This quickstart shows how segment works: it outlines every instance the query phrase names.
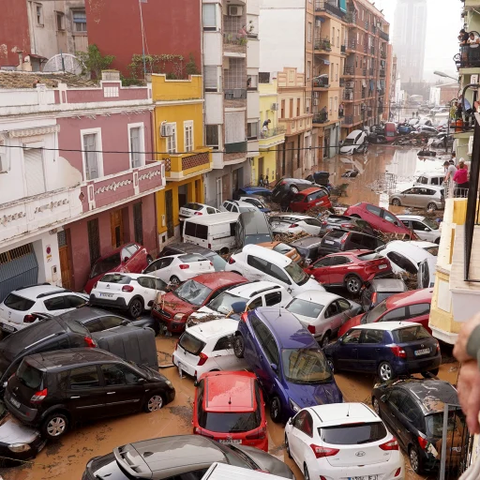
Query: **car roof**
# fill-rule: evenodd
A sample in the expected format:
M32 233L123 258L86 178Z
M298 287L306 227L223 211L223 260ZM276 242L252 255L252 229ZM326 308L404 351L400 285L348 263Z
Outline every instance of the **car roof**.
M277 290L281 290L282 288L279 284L271 281L265 281L261 280L259 281L255 281L232 287L228 289L228 293L229 292L236 295L250 297L256 294L265 292L266 291Z
M308 301L319 304L324 305L329 302L344 298L340 296L332 293L313 290L305 291L295 296L294 299L299 299Z
M225 455L215 442L201 435L180 435L139 441L115 448L113 452L117 463L128 473L130 478L147 478L157 480L169 477L177 473L183 473L186 466L205 465L217 462L226 463Z
M94 319L107 316L116 316L122 318L121 315L95 307L89 306L84 306L81 308L71 310L60 315L57 317L63 320L73 320L82 323Z
M294 214L274 214L276 215L272 215L268 218L273 218L281 220L285 219L286 220L302 220L311 218L315 218L308 215ZM303 191L299 193L302 193L306 191L306 190Z
M102 282L104 277L108 275L113 275L117 276L128 277L134 280L136 280L141 277L146 277L158 279L160 278L150 274L134 273L112 272L108 272L103 275L99 281L100 282ZM164 258L172 256L176 256L185 255L185 253L181 253L183 254L165 256L160 258Z
M295 315L283 308L277 307L260 307L255 310L256 316L266 324L281 348L287 348L294 349L310 347L318 347L318 345L309 331L305 329Z
M238 321L230 318L220 318L220 319L204 322L187 328L186 332L199 339L205 342L205 343L212 338L217 338L234 333L237 329L238 325Z
M417 188L421 189L421 188L434 190L434 191L438 192L444 190L445 187L443 185L437 186L439 185L423 184L417 185L419 184L406 188L401 191L394 194L391 196L397 195L413 188Z
M411 220L424 221L426 217L422 215L412 215L408 214L410 215L397 215L397 218L401 220Z
M420 290L407 291L393 295L386 299L386 304L388 309L399 308L399 307L411 305L421 303L431 303L433 292L433 288L418 289Z
M359 130L354 130L351 132L350 133L346 138L353 138L357 136L364 131L357 129Z
M53 285L48 283L44 284L22 287L17 289L10 292L16 295L30 300L34 300L56 294L65 293L72 293L72 292L64 288Z
M256 378L254 373L238 371L240 372L210 372L202 377L205 381L204 407L206 412L227 412L231 411L240 412L247 412L254 411L256 406L255 397L254 386Z
M415 261L417 264L421 261L429 256L433 256L425 248L438 248L438 245L434 243L425 241L412 241L394 240L385 245L387 246L379 251L380 253L385 252L395 252L400 253Z
M428 177L426 178L441 177L441 178L445 177L445 174L441 172L426 172L419 174L418 177Z
M406 284L403 280L399 279L390 279L387 278L383 279L374 279L369 282L374 287L377 292L382 293L398 290L402 292L407 290Z
M382 422L379 416L364 403L356 402L347 402L343 403L324 404L308 407L307 410L313 412L322 423L321 427L333 426L338 425L357 424L360 422Z
M377 322L369 324L364 324L351 327L351 329L372 330L393 331L412 327L421 326L418 324L406 321L401 322L389 321L387 322Z
M227 202L235 204L239 206L250 207L252 207L252 205L251 203L240 200L235 200L229 199L227 200L226 200L222 203L227 203Z
M216 252L202 246L191 243L183 242L179 242L175 243L169 244L164 248L169 248L178 250L182 253L199 253L204 256L208 256L217 255Z
M238 218L240 214L238 213L227 212L223 212L212 215L199 216L191 217L185 220L185 222L191 222L197 224L207 225L211 225L220 224L228 222L235 222ZM253 206L251 204L247 203L248 208Z
M192 278L191 280L194 280L202 284L212 288L221 288L230 285L247 282L247 279L237 273L225 271L219 272L213 272L200 275Z
M274 263L279 266L284 267L288 266L292 261L291 259L285 256L280 253L273 250L266 249L260 246L252 244L250 244L243 247L242 252L248 254L255 255L268 261Z
M261 233L265 233L265 227L268 223L268 220L265 214L259 210L251 211L240 213L238 220L244 224L245 228L249 229L261 229ZM247 202L245 202L249 205L253 206ZM251 230L247 233L252 233Z
M107 254L104 255L98 258L95 262L96 263L106 258L108 258L116 254L116 253L120 253L123 249L131 245L134 245L140 247L138 248L143 248L143 247L135 242L130 242L122 245L121 246L114 249Z
M324 189L316 187L312 187L305 189L297 193L298 194L296 195L301 194L305 196L308 196L309 194L314 193L321 190L324 191Z
M376 252L372 250L366 249L357 249L353 250L350 250L342 252L337 252L330 254L326 255L324 258L326 257L331 258L329 257L343 256L358 257L359 255L368 254L376 254ZM355 232L358 233L363 233L361 232Z

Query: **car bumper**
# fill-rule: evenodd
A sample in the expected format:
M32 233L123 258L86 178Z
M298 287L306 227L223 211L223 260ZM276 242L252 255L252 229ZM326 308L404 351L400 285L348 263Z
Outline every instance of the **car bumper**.
M123 297L111 298L100 297L92 294L90 296L90 303L95 306L104 307L116 308L125 310L129 307Z
M174 352L172 356L172 360L174 365L180 370L186 374L194 378L201 375L204 372L201 370L197 371L196 366L191 365L191 364L182 358L178 358L180 357Z
M171 318L167 318L166 313L157 309L152 309L152 316L160 322L160 324L164 326L168 332L175 333L182 333L185 329L185 322L175 320Z
M3 319L0 319L0 329L2 332L9 333L13 333L22 329L28 326L32 324L28 323L24 324L19 324L14 322Z
M18 407L12 403L11 393L7 390L6 390L4 398L5 405L10 413L17 418L26 425L33 426L37 426L40 424L41 420L38 409L30 408L22 404Z
M409 374L425 372L433 370L439 368L441 364L441 356L439 356L422 359L411 360L403 363L399 363L394 367L394 371L396 375L409 375Z

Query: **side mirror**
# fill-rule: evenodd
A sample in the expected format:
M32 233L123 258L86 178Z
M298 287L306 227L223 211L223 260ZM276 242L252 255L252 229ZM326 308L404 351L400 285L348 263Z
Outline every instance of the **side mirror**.
M146 382L146 379L142 377L141 376L138 380L138 383L142 384Z
M273 363L270 364L270 365L273 371L277 372L278 371L278 367L277 364Z
M427 232L431 230L427 227L423 230Z

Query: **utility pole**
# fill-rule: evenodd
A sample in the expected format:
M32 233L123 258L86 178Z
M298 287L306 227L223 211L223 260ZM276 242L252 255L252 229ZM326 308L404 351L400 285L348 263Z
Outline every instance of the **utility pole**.
M146 66L145 45L145 35L143 17L142 3L148 3L148 0L139 0L140 23L141 25L142 47L143 70L144 74L144 79L146 76Z

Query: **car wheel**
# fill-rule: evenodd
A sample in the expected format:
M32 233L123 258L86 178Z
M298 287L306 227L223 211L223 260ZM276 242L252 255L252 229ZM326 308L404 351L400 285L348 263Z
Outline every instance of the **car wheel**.
M310 480L310 478L308 468L305 463L304 466L304 480Z
M415 473L420 474L423 470L421 458L417 447L412 445L408 450L410 465L412 469Z
M330 332L326 332L323 336L320 342L320 346L321 348L325 348L328 344L330 340Z
M280 399L276 396L275 396L271 399L270 404L270 414L271 418L274 423L280 423L282 416L282 409Z
M351 275L346 277L345 281L345 285L348 292L352 294L358 294L361 290L361 289L363 282L358 277L354 275Z
M288 458L292 458L289 444L287 435L285 435L285 446L286 452L288 456Z
M237 358L244 358L245 344L242 334L239 334L234 337L233 346L234 353Z
M131 300L131 301L128 308L128 312L131 317L135 319L139 317L142 314L143 310L143 301L139 298L135 298Z
M380 409L378 399L375 397L373 397L372 401L372 405L374 410L376 414L380 417Z
M393 199L392 201L392 205L395 206L399 207L400 205L401 207L401 203L399 199Z
M387 362L381 362L378 368L378 374L381 380L385 382L391 380L393 376L393 371L391 365Z
M435 203L432 202L427 205L427 210L435 211L437 207Z
M147 255L146 259L148 264L151 264L153 261L153 257L151 255Z
M177 287L181 283L179 278L175 275L170 278L170 282L173 286Z
M46 418L43 424L42 428L42 432L45 438L52 440L56 440L63 436L67 432L69 428L69 421L66 415L59 413L53 413Z
M421 372L421 375L425 378L430 378L431 376L432 375L437 376L439 372L439 368L438 368L425 372Z
M163 398L160 394L152 394L146 401L144 406L144 410L148 413L149 413L160 410L163 406L164 403Z

